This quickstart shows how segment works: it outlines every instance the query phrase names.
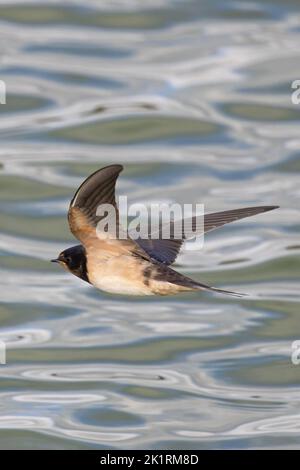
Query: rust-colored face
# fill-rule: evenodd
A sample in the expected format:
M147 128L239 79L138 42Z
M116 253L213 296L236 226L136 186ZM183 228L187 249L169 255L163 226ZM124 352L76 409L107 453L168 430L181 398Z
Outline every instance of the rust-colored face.
M67 270L71 270L72 260L73 259L69 256L65 256L65 252L64 251L59 254L58 258L50 260L52 261L50 262L55 262L59 264Z

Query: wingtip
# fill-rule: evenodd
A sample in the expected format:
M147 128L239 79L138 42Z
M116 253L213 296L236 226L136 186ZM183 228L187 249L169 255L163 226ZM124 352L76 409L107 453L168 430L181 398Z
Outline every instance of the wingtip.
M274 205L270 206L265 206L265 212L268 211L269 211L280 208L280 206L278 205Z
M95 182L97 183L97 179L100 176L105 174L105 177L108 178L115 175L116 179L120 173L123 169L123 166L120 164L112 164L101 168L97 170L88 176L82 183L78 188L73 197L70 203L70 208L74 206L77 201L78 196L82 190Z
M111 169L115 169L114 170L119 172L119 173L124 169L123 165L119 164L111 164L101 168L94 173L96 173L100 171Z

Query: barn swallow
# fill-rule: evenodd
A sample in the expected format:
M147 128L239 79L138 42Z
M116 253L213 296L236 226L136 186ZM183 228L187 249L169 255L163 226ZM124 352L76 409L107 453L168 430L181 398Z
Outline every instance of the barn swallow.
M175 271L170 266L175 260L184 241L184 234L181 238L159 239L148 238L133 240L127 233L125 239L102 236L98 232L97 225L100 219L97 213L97 209L100 204L112 204L118 216L118 211L115 199L115 187L118 176L123 169L122 165L111 165L98 170L87 178L77 190L70 204L68 214L68 220L71 232L82 243L61 252L57 259L51 260L58 263L68 271L99 289L110 293L132 295L170 295L190 291L201 291L205 290L238 296L242 295L235 292L220 289L203 284ZM203 228L204 233L208 232L231 222L275 209L279 206L261 206L237 209L214 213L205 214ZM196 218L192 217L192 225L196 224Z

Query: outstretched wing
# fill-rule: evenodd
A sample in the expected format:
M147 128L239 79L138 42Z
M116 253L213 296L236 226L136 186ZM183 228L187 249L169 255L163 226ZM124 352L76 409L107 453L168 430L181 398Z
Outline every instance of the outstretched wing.
M160 227L159 234L155 233L155 238L143 239L136 239L137 243L153 258L167 265L173 264L183 244L184 240L189 239L195 236L195 231L197 226L203 227L203 234L216 229L224 225L241 219L272 210L280 206L260 206L258 207L250 207L219 212L204 215L204 223L199 224L199 217L194 217L190 219L186 225L191 228L194 233L189 236L182 231L180 239L171 235L170 239L163 239L162 235L164 232L162 227ZM175 223L184 228L185 221L181 220L178 222L171 222L170 234L179 233L174 230Z
M110 165L99 170L88 177L81 185L76 192L70 204L68 214L68 218L70 229L74 236L84 245L91 243L94 249L100 249L116 255L123 251L128 251L149 259L148 254L144 252L142 248L126 235L123 239L119 239L119 215L115 197L115 185L118 177L123 168L121 165ZM103 232L99 231L99 222L103 219L104 215L99 215L98 209L100 205L109 204L114 210L115 217L114 220L115 224L113 232L110 234L110 225L106 226Z
M204 233L211 231L224 225L244 218L252 216L275 209L280 206L259 206L257 207L250 207L239 209L230 210L216 213L206 214L204 217ZM195 223L193 220L193 225Z

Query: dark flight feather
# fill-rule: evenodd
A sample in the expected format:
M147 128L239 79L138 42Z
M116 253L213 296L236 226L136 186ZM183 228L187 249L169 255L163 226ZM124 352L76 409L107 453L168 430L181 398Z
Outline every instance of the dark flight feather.
M90 225L96 227L98 222L101 220L101 217L96 215L97 208L101 204L110 204L115 208L117 217L117 224L118 222L118 210L116 206L115 195L115 187L116 181L120 173L124 168L120 165L110 165L95 172L86 179L77 190L70 204L68 216L71 230L76 237L78 235L72 231L72 228L77 225L72 225L74 214L73 208L77 208L83 213Z
M181 238L173 238L172 236L175 232L175 223L180 224L179 227L184 227L182 219L178 222L171 222L171 226L170 231L171 235L170 239L162 239L163 227L160 227L159 234L155 234L156 238L142 239L137 239L136 241L150 256L158 261L167 265L173 264L178 255L184 241L193 238L196 234L191 232L190 236L182 232ZM204 222L200 223L199 218L203 216L195 217L189 219L187 226L191 226L193 232L195 232L197 225L203 228L203 234L235 221L261 213L269 211L277 208L280 206L259 206L257 207L250 207L225 211L208 214L204 215ZM197 235L202 234L198 232Z
M94 249L98 248L103 250L114 242L117 252L126 251L145 259L150 259L150 256L133 240L127 234L121 239L119 239L119 213L115 198L115 187L118 176L123 169L123 165L110 165L95 172L86 179L77 190L70 204L68 214L68 218L70 229L74 236L84 244L88 240L94 239ZM109 204L113 206L115 210L115 219L116 225L113 223L113 235L109 231L109 225L105 231L110 243L106 244L105 236L101 242L97 236L98 224L106 214L99 216L97 213L98 205Z

